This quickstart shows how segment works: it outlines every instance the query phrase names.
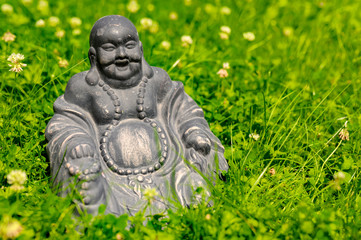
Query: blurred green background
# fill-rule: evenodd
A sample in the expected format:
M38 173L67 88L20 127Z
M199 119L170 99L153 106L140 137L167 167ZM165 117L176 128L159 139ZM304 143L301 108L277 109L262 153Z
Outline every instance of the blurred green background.
M0 0L1 9L0 16L0 77L0 234L1 238L106 239L288 239L357 239L361 236L360 127L361 5L361 1L249 0L186 0L90 1ZM68 79L73 75L90 67L87 57L90 29L97 19L110 13L126 16L136 25L143 45L145 57L150 65L164 68L173 80L182 81L188 94L203 108L212 130L222 141L230 167L225 182L219 181L214 190L214 208L201 205L152 216L117 217L101 214L94 218L86 214L78 219L71 218L74 208L70 198L62 199L52 192L48 161L46 157L44 130L53 113L52 104L64 91ZM7 175L16 168L25 171L28 179L21 191L12 190ZM13 53L23 53L25 66L20 73L10 72L8 57Z

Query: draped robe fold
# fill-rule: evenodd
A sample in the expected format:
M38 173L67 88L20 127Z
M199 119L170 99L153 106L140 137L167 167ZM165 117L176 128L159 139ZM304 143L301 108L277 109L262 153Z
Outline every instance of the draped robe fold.
M64 165L64 158L66 151L78 142L86 143L95 148L97 162L101 162L101 176L105 185L105 200L90 206L79 202L77 204L95 213L100 204L107 205L106 212L118 215L125 213L132 215L146 206L147 202L143 195L144 189L153 188L157 189L158 196L151 206L152 213L162 211L173 206L176 201L185 207L197 201L197 197L194 191L199 187L204 187L207 196L209 194L207 184L214 181L216 175L228 170L228 165L223 155L224 149L217 137L212 133L206 121L202 109L184 92L183 83L168 80L163 86L168 86L159 90L157 102L157 114L154 118L163 128L169 140L169 151L166 163L158 170L144 175L145 180L141 182L137 181L137 176L133 175L127 176L121 176L111 171L105 163L100 153L100 145L101 131L91 113L78 105L67 101L62 94L54 104L54 115L46 128L46 137L49 141L47 149L50 160L51 174L55 185L61 186L60 196L68 193L67 188L69 181L73 180ZM211 140L211 152L205 156L185 144L184 134L192 129L201 132ZM133 121L140 121L138 118ZM156 74L153 78L157 78Z

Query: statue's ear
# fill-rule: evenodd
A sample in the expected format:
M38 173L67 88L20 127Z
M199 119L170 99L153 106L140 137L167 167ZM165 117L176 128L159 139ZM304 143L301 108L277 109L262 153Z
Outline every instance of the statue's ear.
M94 47L90 47L88 54L89 62L90 60L91 67L87 74L85 78L87 83L92 86L96 85L99 81L99 75L96 62L96 52Z
M145 60L144 56L143 47L141 42L139 42L140 47L142 54L142 65L143 75L147 77L148 78L149 78L153 77L154 73L151 67Z
M141 50L141 53L144 54L142 43L143 42L139 41L139 45Z

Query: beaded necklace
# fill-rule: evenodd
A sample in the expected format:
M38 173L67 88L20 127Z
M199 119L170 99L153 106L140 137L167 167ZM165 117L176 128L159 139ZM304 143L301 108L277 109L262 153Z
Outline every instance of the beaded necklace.
M136 102L137 104L136 109L138 113L138 118L151 126L159 136L161 151L161 155L156 163L151 166L145 167L140 168L140 169L122 168L116 164L110 155L108 151L108 147L109 137L112 131L120 122L122 111L120 105L120 100L111 87L102 81L98 81L98 85L104 91L108 94L111 99L114 106L114 117L112 121L108 126L104 132L100 140L100 147L101 155L109 168L115 173L122 175L135 175L151 173L159 169L165 163L168 153L168 144L165 133L159 125L154 121L147 117L144 106L144 100L148 79L145 77L143 77L139 85ZM138 180L142 180L141 176Z

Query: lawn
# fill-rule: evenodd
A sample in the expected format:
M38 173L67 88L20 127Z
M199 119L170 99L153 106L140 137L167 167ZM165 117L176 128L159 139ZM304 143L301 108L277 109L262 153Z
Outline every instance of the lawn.
M361 2L353 0L336 1L306 0L167 0L100 0L57 1L53 0L1 0L0 25L0 173L0 238L37 239L297 239L361 239L361 110ZM90 69L88 58L89 34L92 26L99 17L116 13L129 18L136 26L143 44L145 57L149 64L166 70L172 80L184 82L186 92L201 106L213 132L225 146L225 155L230 167L224 181L219 180L212 190L214 206L209 208L204 204L170 210L164 214L127 216L104 215L102 207L96 217L84 214L77 218L73 217L74 205L70 198L60 198L52 190L49 165L46 151L45 128L53 113L53 104L57 97L63 94L68 80L73 74ZM8 58L12 53L24 55L22 71L18 60ZM11 55L19 60L21 55Z

